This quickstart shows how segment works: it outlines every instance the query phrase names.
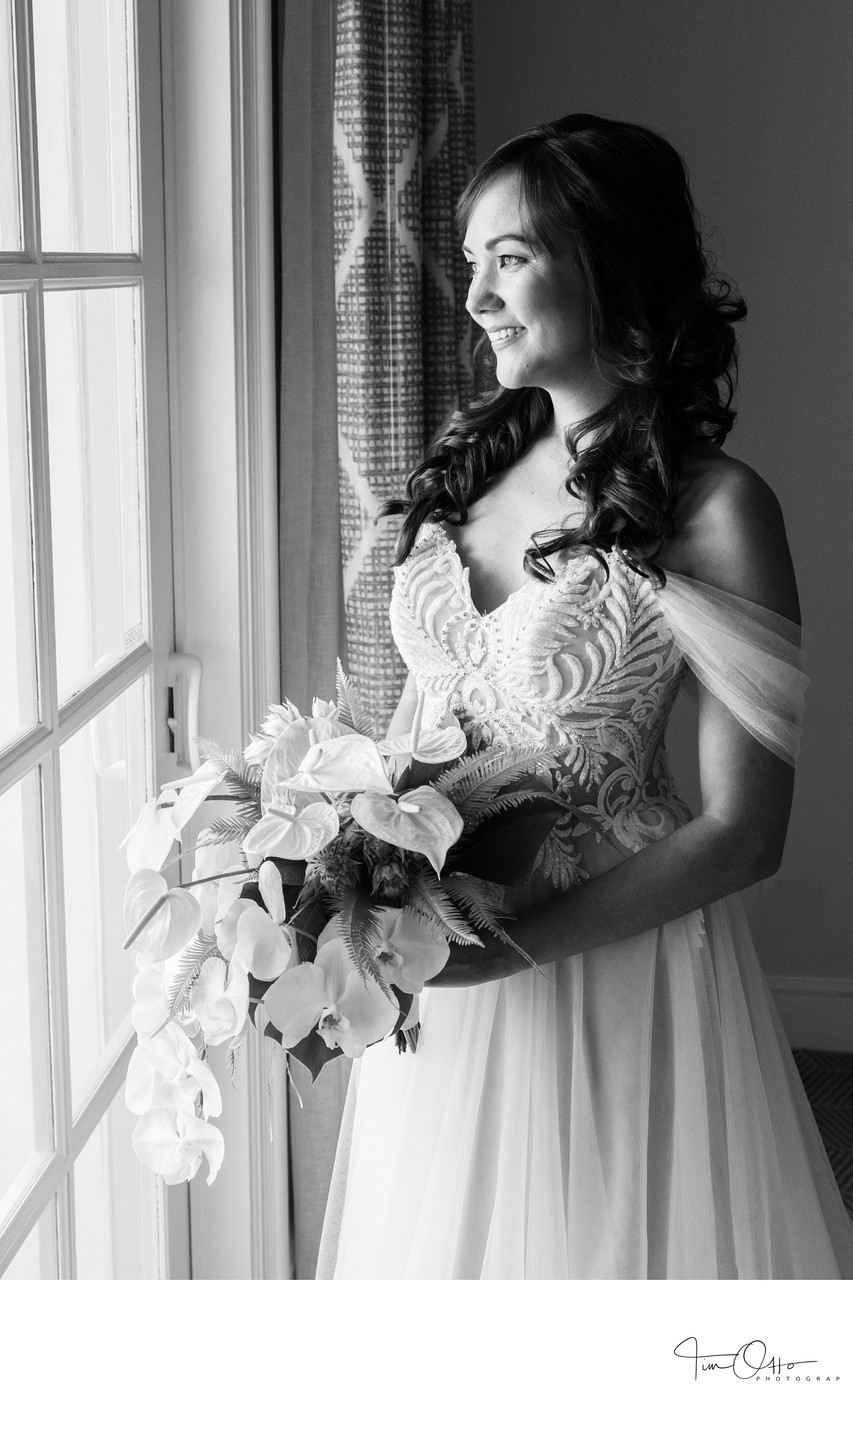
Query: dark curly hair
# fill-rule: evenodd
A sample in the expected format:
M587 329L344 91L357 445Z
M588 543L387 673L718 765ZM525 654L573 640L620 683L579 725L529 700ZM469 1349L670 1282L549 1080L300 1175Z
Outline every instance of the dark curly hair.
M737 374L737 345L732 323L744 318L747 308L704 251L684 163L671 144L648 128L586 114L574 114L534 128L503 145L480 166L458 202L456 220L463 236L476 204L497 175L509 169L518 171L522 201L534 236L553 255L570 245L588 287L593 360L605 359L614 394L598 410L566 431L568 492L586 502L586 517L576 527L538 531L525 554L525 570L545 581L554 578L548 555L567 548L587 548L599 554L615 545L634 569L665 582L655 557L670 534L677 493L677 460L683 447L701 437L720 445L736 420L732 402ZM473 349L477 396L442 428L407 481L405 500L389 500L383 512L403 515L395 562L401 563L411 550L421 523L428 518L466 522L469 505L481 495L491 476L519 458L553 418L549 394L538 388L505 389L495 378L495 356L485 332ZM591 440L580 453L577 444L587 435Z

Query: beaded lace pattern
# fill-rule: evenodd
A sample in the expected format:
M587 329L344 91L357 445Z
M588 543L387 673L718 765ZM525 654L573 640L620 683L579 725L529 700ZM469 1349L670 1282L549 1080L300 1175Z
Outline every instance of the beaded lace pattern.
M540 876L564 888L587 877L590 845L608 841L623 853L639 849L689 819L689 811L674 793L662 741L667 718L685 671L685 662L659 603L654 583L631 569L614 549L607 554L607 567L593 553L565 558L551 584L532 579L485 615L473 603L468 575L453 541L440 523L423 524L412 552L396 572L390 615L394 638L425 700L425 722L439 723L449 708L467 733L470 749L540 747L558 756L546 766L552 786L571 806L540 853Z

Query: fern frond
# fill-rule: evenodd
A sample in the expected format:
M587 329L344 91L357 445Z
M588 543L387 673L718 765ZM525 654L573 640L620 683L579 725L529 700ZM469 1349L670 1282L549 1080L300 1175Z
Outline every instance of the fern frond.
M495 885L489 885L479 879L465 875L458 875L444 880L444 886L453 899L467 914L474 926L486 930L519 953L531 966L540 971L538 966L528 953L510 937L503 925L507 919L513 917L500 910Z
M349 957L365 981L370 977L376 982L389 1001L395 1001L375 955L381 948L383 933L380 920L373 904L366 894L357 890L349 890L342 895L340 907L341 931Z
M166 1002L169 1008L168 1016L163 1026L172 1021L186 1005L193 986L209 956L221 956L215 936L202 933L195 938L182 956L166 995Z
M214 820L204 831L204 836L196 843L195 848L199 848L232 841L237 842L246 835L258 820L254 818L248 820L237 816L231 818Z
M237 1066L237 1061L243 1046L245 1039L246 1030L244 1028L242 1032L234 1037L229 1045L226 1056L226 1062L228 1071L232 1084L236 1086L235 1082Z
M496 749L464 758L434 781L434 786L458 806L484 789L488 793L494 793L514 778L536 771L547 757L547 753L539 748L528 747L523 749Z
M419 919L442 937L447 937L463 945L480 945L480 941L460 911L448 896L444 888L433 875L423 874L415 878L410 886L405 906L413 911Z
M366 711L357 685L353 679L346 675L338 658L337 665L337 681L338 717L341 722L348 725L361 735L375 740L376 736L375 727Z
M465 831L469 832L485 820L511 808L515 808L530 800L542 798L544 792L549 799L556 797L550 791L539 788L525 788L501 792L493 797L481 792L465 802Z
M215 740L200 737L197 742L200 756L205 761L212 761L224 768L231 767L237 757L234 753L226 750Z

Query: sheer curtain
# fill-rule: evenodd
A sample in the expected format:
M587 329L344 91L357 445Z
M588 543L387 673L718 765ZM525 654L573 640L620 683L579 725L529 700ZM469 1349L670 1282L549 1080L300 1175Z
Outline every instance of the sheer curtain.
M300 705L333 692L334 658L340 654L381 727L387 723L406 675L387 625L394 543L393 525L375 522L382 498L402 491L404 479L437 426L465 396L468 380L464 271L453 227L453 206L472 169L474 144L470 0L281 0L274 5L280 193L279 288L281 409L280 497L282 692ZM288 1138L290 1146L295 1277L312 1279L349 1067L341 1057L325 1067L314 1088L297 1064L289 1097Z

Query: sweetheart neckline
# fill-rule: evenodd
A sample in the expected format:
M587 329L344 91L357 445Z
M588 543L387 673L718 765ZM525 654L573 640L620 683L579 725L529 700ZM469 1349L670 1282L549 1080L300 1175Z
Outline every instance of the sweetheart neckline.
M592 556L585 553L569 559L553 583L549 583L532 576L516 589L511 591L501 603L491 610L484 611L475 603L470 582L470 567L463 563L461 554L455 541L439 521L427 519L422 527L429 527L436 531L445 544L449 548L464 582L465 591L473 615L482 622L497 616L515 599L533 586L547 594L555 590L557 586L557 580L566 573L572 564ZM607 552L608 562L618 553L614 548Z

